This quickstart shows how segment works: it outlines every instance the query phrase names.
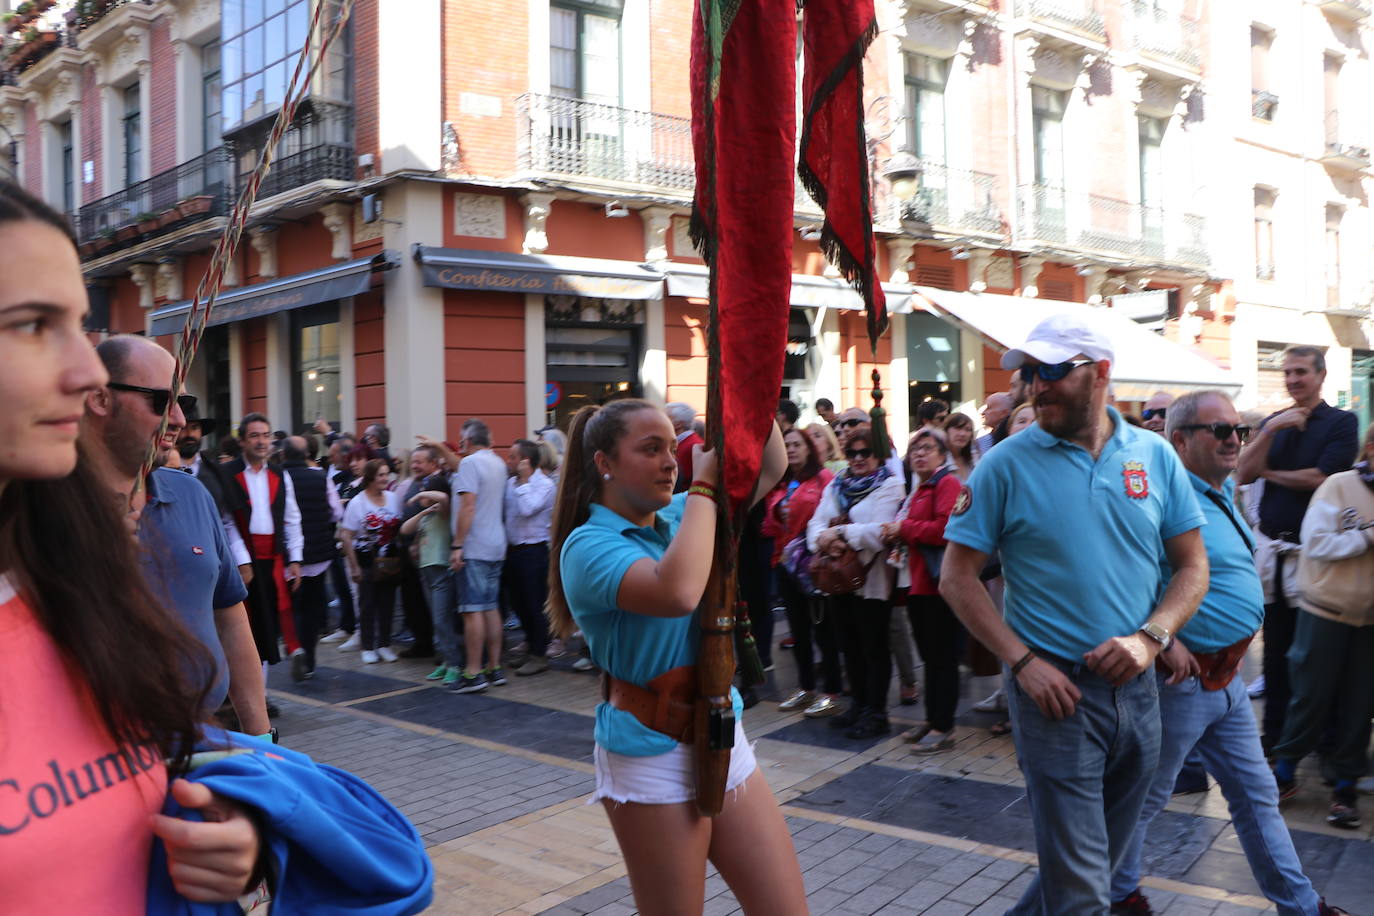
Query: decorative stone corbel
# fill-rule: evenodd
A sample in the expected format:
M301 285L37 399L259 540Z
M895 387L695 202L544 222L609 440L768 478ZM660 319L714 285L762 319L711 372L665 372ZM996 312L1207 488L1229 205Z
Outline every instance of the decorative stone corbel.
M152 309L155 302L155 265L144 263L135 263L129 267L130 279L140 291L139 306L144 309Z
M1039 294L1038 286L1041 275L1046 264L1046 258L1034 256L1026 256L1021 261L1021 296L1028 298L1036 298Z
M905 284L910 283L911 279L908 268L915 240L907 237L897 237L889 238L885 241L892 269L889 281L896 284Z
M528 192L520 196L521 205L525 207L525 236L522 249L525 254L540 254L547 250L548 244L546 226L555 194L547 192Z
M889 6L894 18L890 32L899 40L907 37L908 33L907 21L914 11L914 5L913 0L897 0Z
M1103 306L1105 301L1105 289L1107 281L1107 268L1100 265L1087 265L1084 283L1086 295L1086 302L1091 306Z
M234 255L227 260L225 264L222 276L222 285L226 287L238 287L242 282L240 275L239 264L240 253L236 250Z
M651 263L666 261L668 257L667 236L671 226L672 212L665 207L649 207L640 211L644 232L644 262Z
M273 279L278 277L277 254L277 239L275 226L262 226L249 231L251 247L258 253L260 260L258 274L261 279Z
M980 24L979 20L969 15L960 22L960 31L961 37L956 49L955 55L964 69L971 69L974 52L974 43Z
M1016 37L1016 51L1017 55L1016 66L1021 81L1028 84L1036 71L1037 67L1037 56L1042 47L1041 38L1029 32Z
M177 301L183 298L182 268L180 259L169 256L159 259L156 270L156 296L169 301Z
M993 252L988 249L975 248L967 250L968 256L967 265L969 290L976 293L985 292L988 286L986 280L986 271L993 258Z
M1091 92L1092 70L1100 60L1099 55L1088 53L1083 55L1080 61L1078 74L1075 80L1075 88L1085 94Z
M332 239L331 257L337 260L346 260L352 256L353 242L352 238L353 218L353 207L350 203L338 202L326 205L322 209L324 227L331 233Z

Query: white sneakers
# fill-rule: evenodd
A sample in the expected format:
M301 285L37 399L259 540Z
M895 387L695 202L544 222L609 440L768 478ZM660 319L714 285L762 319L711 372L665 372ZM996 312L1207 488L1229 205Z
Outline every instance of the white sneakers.
M318 639L320 643L327 643L342 642L350 637L349 633L341 628L336 630Z
M361 651L361 659L364 664L373 664L378 663L381 659L377 651L365 649Z
M377 649L377 653L385 662L397 662L399 657L389 646L382 646Z
M360 633L356 632L337 647L342 651L350 651L359 650L361 643L361 637Z

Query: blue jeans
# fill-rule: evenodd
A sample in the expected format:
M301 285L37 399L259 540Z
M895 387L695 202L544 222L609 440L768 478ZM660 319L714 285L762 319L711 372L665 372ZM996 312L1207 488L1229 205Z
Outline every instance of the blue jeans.
M1099 916L1108 912L1111 877L1122 861L1132 837L1159 754L1160 718L1156 679L1150 671L1117 688L1080 664L1046 657L1070 679L1082 694L1072 715L1058 722L1046 718L1009 672L1003 674L1017 752L1033 820L1039 872L1009 914L1057 916Z
M1141 853L1148 825L1170 799L1175 778L1190 750L1196 747L1207 771L1213 775L1227 800L1234 828L1258 885L1282 916L1311 916L1318 913L1319 897L1305 876L1285 822L1278 809L1278 791L1261 749L1257 725L1241 678L1236 676L1224 690L1207 691L1196 677L1170 687L1159 676L1159 700L1162 728L1159 762L1126 857L1112 878L1112 899L1120 902L1140 885Z
M462 668L462 657L458 646L457 597L454 575L447 566L427 566L420 568L420 574L426 590L433 626L436 648L446 667Z

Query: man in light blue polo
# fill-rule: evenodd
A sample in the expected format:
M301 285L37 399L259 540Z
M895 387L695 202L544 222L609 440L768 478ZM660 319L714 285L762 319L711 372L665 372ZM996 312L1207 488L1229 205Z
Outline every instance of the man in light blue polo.
M1110 877L1123 858L1159 757L1160 718L1155 678L1150 671L1156 656L1195 611L1208 586L1207 560L1199 528L1205 523L1182 463L1163 437L1129 426L1106 402L1114 353L1109 339L1086 310L1050 316L1034 328L1023 345L1004 354L1002 366L1018 370L1037 409L1037 424L1004 441L981 461L957 501L945 535L949 541L941 577L941 593L975 637L1010 666L1005 681L1016 746L1033 817L1040 872L1012 913L1102 914L1110 907ZM979 574L992 551L1000 551L1006 585L1004 621L979 582ZM1166 560L1173 573L1164 585L1160 564Z
M1238 671L1248 646L1264 619L1264 592L1253 561L1254 538L1235 505L1233 474L1243 441L1249 434L1228 397L1220 391L1189 392L1169 405L1164 433L1180 456L1207 522L1202 532L1210 568L1210 586L1197 612L1161 657L1170 673L1157 673L1162 721L1160 756L1134 836L1112 882L1112 913L1145 915L1153 912L1139 885L1142 847L1150 823L1169 801L1175 780L1190 750L1196 747L1206 768L1216 778L1228 802L1236 834L1258 885L1282 916L1327 916L1345 911L1324 904L1304 873L1286 824L1278 809L1279 795L1262 750L1257 724Z

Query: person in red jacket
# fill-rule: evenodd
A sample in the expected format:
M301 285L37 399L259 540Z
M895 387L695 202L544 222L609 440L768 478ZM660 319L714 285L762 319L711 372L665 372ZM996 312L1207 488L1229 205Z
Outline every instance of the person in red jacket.
M944 433L929 426L917 432L910 441L905 459L919 484L911 493L897 519L884 527L884 536L889 542L907 547L910 584L906 603L913 636L924 663L926 722L906 737L916 754L937 753L954 747L953 726L959 691L959 662L962 627L938 591L939 564L946 544L944 530L962 487L953 467Z
M693 425L696 417L696 411L692 406L683 402L673 402L665 405L664 410L673 425L676 438L675 455L679 470L674 492L685 492L693 479L692 457L693 447L699 444L705 446L703 438L695 432Z
M799 688L779 705L782 711L799 711L812 718L830 716L843 710L837 699L842 690L840 654L837 636L830 613L815 614L815 604L828 601L790 571L784 555L787 544L798 538L804 538L807 525L833 475L825 466L814 440L804 430L794 427L783 436L789 466L783 478L766 498L763 531L775 544L772 561L778 572L779 590L786 608L791 636L795 642L793 655L797 665ZM818 646L821 656L822 692L818 693L815 666L815 650Z

